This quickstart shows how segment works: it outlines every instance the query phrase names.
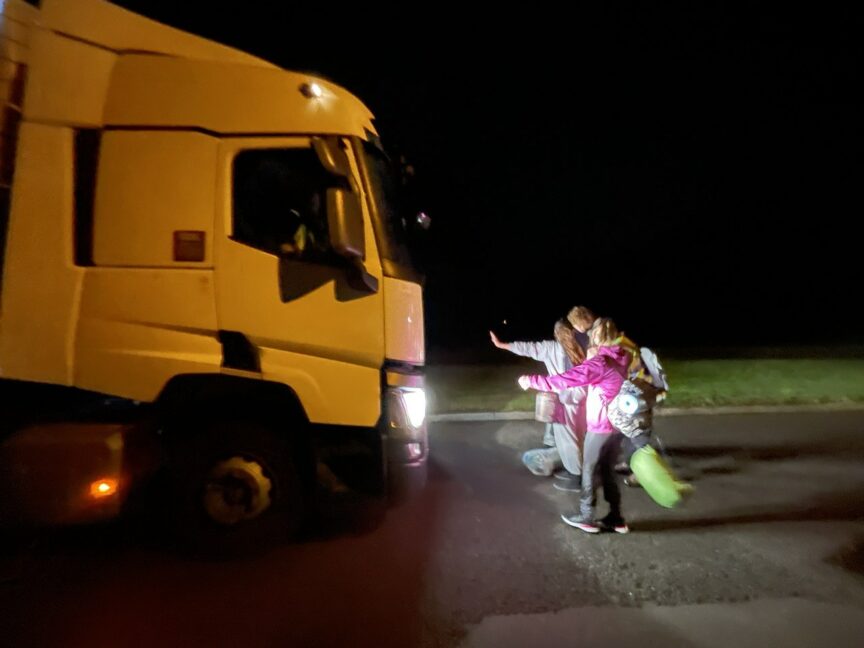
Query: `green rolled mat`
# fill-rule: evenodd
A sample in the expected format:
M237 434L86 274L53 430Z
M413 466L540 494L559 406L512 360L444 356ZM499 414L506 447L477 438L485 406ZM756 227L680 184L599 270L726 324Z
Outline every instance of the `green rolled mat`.
M630 463L631 469L646 493L659 505L666 508L673 508L680 505L686 497L692 494L693 488L690 484L677 480L670 467L654 448L647 446L636 451L631 458Z

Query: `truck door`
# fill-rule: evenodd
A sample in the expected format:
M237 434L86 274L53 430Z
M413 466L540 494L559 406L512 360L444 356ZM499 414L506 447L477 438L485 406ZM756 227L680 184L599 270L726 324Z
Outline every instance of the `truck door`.
M224 371L247 372L290 386L296 392L311 422L373 426L380 414L380 371L384 353L383 299L379 291L359 290L351 286L351 266L330 247L327 211L327 189L339 186L360 193L360 184L353 178L335 176L322 165L308 137L230 139L222 141L219 159L216 238L217 315L222 343ZM368 215L364 213L366 271L380 282L381 269Z

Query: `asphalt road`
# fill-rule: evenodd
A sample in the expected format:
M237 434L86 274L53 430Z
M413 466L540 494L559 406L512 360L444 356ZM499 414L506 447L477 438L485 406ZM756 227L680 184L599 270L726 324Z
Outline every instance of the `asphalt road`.
M0 646L459 646L611 645L649 641L666 646L864 646L864 414L858 411L823 414L667 417L658 422L658 432L680 473L693 481L697 493L684 509L667 511L654 505L640 489L625 489L624 505L632 533L589 536L560 522L559 514L573 510L576 495L552 489L552 480L532 476L520 465L520 453L539 442L542 427L534 422L434 423L431 430L433 460L429 487L418 500L392 511L378 524L376 506L342 501L317 537L242 561L215 563L186 559L158 540L115 527L48 533L6 549L0 560Z

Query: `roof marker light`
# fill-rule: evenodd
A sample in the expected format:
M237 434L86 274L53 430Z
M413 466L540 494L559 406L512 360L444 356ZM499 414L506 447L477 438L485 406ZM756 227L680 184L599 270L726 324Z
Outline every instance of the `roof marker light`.
M309 83L305 83L300 86L300 91L305 97L310 98L321 98L323 95L323 90L320 85L314 82Z

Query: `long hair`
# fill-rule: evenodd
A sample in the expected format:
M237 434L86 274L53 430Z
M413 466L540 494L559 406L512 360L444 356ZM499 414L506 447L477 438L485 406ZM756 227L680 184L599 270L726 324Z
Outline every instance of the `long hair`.
M555 323L554 332L554 336L557 342L562 346L571 362L575 365L580 364L585 358L585 352L576 340L575 336L575 332L571 324L565 319L560 319Z

